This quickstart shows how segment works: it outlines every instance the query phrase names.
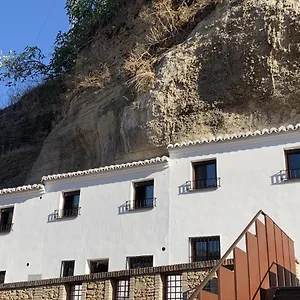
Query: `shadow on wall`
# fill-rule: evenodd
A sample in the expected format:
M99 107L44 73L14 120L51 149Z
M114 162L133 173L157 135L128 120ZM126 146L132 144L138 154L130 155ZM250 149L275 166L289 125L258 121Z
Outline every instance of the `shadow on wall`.
M191 182L186 182L182 184L178 187L178 195L187 194L191 188Z
M271 185L276 185L285 184L294 183L292 184L299 183L300 183L300 178L299 176L295 177L289 178L286 171L281 171L271 176L270 177Z
M198 189L193 188L192 186L192 182L191 181L187 181L179 186L178 187L178 195L182 195L196 193L206 193L213 192L218 188L216 187L210 187Z
M277 173L271 176L270 175L271 185L278 185L284 183L285 180L284 175L284 173L283 175L281 171Z

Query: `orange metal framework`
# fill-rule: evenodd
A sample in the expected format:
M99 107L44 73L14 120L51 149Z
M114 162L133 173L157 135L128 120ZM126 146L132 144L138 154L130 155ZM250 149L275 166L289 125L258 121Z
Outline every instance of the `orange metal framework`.
M274 222L271 218L266 215L263 211L259 211L249 223L244 230L208 275L195 290L188 300L193 300L197 298L199 300L263 300L263 291L273 287L286 287L297 286L294 243ZM217 274L218 280L218 294L214 294L203 290L204 286ZM231 270L223 266L224 262L233 251L234 268ZM245 237L246 245L246 252L237 247L238 243ZM255 235L248 230L255 224ZM264 222L258 220L262 214Z

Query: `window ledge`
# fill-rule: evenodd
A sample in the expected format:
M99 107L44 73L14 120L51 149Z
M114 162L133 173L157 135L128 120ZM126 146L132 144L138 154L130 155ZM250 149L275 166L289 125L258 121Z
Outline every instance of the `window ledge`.
M155 208L155 206L150 206L148 207L131 208L128 208L128 211L133 211L146 210L150 210Z
M219 186L214 186L216 187L211 187L199 189L188 189L187 192L190 193L196 193L208 191L212 191L216 190L220 188Z

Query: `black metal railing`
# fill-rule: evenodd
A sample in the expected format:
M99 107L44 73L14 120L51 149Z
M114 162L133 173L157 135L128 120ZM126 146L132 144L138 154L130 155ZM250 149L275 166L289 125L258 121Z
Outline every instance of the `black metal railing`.
M80 215L80 211L81 207L72 207L74 208L69 208L57 210L55 210L55 217L58 218L77 217L76 216Z
M152 208L156 206L156 198L148 198L144 199L139 199L128 201L126 203L127 210L141 209L146 208Z
M12 228L13 223L8 223L4 224L0 224L0 232L10 232Z
M281 180L285 180L300 179L300 169L289 169L287 170L281 170L280 173Z
M209 178L201 180L188 181L186 182L188 191L199 190L207 189L212 188L216 188L220 187L220 178L218 177L216 178Z

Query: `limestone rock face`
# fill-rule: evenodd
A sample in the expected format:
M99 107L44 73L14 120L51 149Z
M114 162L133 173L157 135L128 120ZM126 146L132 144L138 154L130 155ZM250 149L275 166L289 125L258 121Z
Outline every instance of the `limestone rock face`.
M158 144L163 144L180 140L197 138L213 134L226 133L299 122L300 102L300 7L299 2L292 0L235 0L222 2L206 19L199 23L186 41L170 50L163 58L156 73L158 78L155 89L145 96L145 101L154 103L152 112L154 116L148 127L161 134L154 135Z
M39 181L42 175L95 167L126 161L142 159L164 154L168 143L208 136L300 122L300 5L298 0L224 0L213 7L196 25L187 38L166 50L155 65L155 82L151 89L142 93L128 95L128 88L124 79L116 77L102 88L89 89L73 98L61 119L43 142L41 150L25 179L29 183ZM137 21L132 27L139 26Z

